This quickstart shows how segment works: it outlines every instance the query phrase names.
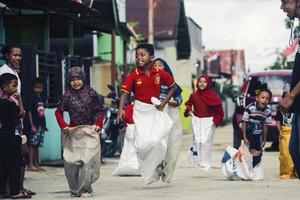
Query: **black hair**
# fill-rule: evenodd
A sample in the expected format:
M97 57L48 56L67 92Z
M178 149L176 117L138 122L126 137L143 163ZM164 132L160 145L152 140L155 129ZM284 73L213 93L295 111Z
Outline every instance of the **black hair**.
M285 95L289 93L289 91L284 91L282 95L282 100L285 96Z
M5 73L1 75L0 78L0 87L3 91L4 87L5 86L6 86L13 80L18 80L17 76L13 74L7 73Z
M44 82L42 78L37 77L33 79L32 83L32 87L36 84L42 84L42 86Z
M17 48L21 49L22 48L18 45L12 44L10 45L4 45L0 51L0 52L3 56L4 60L7 61L6 54L10 54L11 53L13 48Z
M142 43L140 44L136 47L136 51L139 49L144 49L151 55L149 56L154 56L154 48L152 44L146 43Z
M258 97L262 92L266 92L269 93L270 99L272 98L272 93L269 89L265 88L262 88L258 90L257 93Z

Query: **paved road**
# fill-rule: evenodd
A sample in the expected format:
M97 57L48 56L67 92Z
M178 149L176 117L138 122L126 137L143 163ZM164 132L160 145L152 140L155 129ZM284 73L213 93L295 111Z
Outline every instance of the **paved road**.
M231 126L226 126L217 129L214 142L213 163L213 169L208 172L201 171L193 168L189 165L186 154L187 149L191 141L191 135L185 135L183 145L174 179L171 184L166 184L161 182L146 186L141 177L114 177L110 175L117 164L117 159L109 159L107 165L101 167L101 178L93 185L94 191L94 196L88 199L119 200L148 200L152 199L175 200L193 200L197 199L208 200L249 200L257 199L262 200L281 200L285 199L292 200L300 200L300 182L297 180L279 180L278 175L279 171L278 152L272 153L268 152L264 154L263 161L265 180L257 182L243 181L237 181L235 182L224 179L220 169L220 160L225 148L231 144L232 132ZM38 192L34 199L46 200L59 199L71 199L69 194L66 180L64 176L63 168L56 168L48 167L45 173L28 172L26 176L26 187Z

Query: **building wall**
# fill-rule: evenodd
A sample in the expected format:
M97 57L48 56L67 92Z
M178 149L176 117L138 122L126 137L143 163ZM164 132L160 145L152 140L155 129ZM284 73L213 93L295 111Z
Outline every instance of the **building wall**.
M98 38L98 56L102 56L101 57L102 60L111 61L111 55L112 57L111 50L111 35L106 33L101 33L101 34ZM124 63L124 57L123 42L122 38L120 36L116 36L116 64L119 65L123 65Z
M200 49L193 46L192 46L191 50L192 48L190 59L181 60L177 60L176 53L175 42L174 40L170 40L168 41L161 41L156 45L157 47L155 50L155 57L160 57L166 60L169 65L171 68L177 83L181 86L191 88L192 80L192 74L199 75L201 75L197 72L204 68L204 51ZM199 62L200 60L200 70L198 70L196 66L198 60Z
M91 82L91 86L99 93L103 95L106 95L109 91L107 84L111 84L111 56L112 58L111 49L111 34L102 33L101 34L98 38L98 55L96 55L101 57L101 61L97 61L93 63L93 66L90 71ZM124 65L124 54L123 41L121 37L120 36L116 36L116 63L117 67ZM119 71L118 68L117 71Z
M155 57L160 57L167 61L172 70L175 79L177 83L183 90L182 97L183 95L183 103L180 108L181 112L181 118L183 131L186 132L191 131L191 118L184 118L183 116L184 108L185 110L184 102L188 100L189 97L192 92L192 74L197 74L197 68L195 65L199 59L201 65L200 68L203 68L204 51L199 49L192 46L190 59L186 60L177 60L175 40L169 40L167 41L159 41L156 45L155 53Z
M107 86L107 84L110 84L111 80L111 63L109 62L97 62L93 63L93 66L90 71L91 85L92 88L102 95L104 95L108 94L109 90Z

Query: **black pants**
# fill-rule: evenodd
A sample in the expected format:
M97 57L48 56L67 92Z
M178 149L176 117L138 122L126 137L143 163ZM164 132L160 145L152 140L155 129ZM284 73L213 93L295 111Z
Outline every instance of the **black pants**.
M10 135L0 135L0 194L6 194L7 190L7 178L9 181L9 186L10 192L9 190L10 195L15 195L19 193L20 187L20 170L21 142L21 138L20 136Z
M249 150L254 149L261 152L259 156L253 157L253 167L254 167L261 162L262 154L262 150L263 150L261 146L262 144L263 135L261 134L251 134L251 133L247 135L247 139L248 139L250 143L250 147Z

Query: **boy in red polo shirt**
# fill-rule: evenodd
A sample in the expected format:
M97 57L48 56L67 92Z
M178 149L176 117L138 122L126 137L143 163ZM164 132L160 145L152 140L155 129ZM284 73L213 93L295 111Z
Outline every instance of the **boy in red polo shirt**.
M174 80L168 73L153 66L152 65L154 57L154 52L153 45L149 44L140 44L136 49L136 60L137 68L125 78L121 89L122 93L120 101L118 116L119 119L123 120L124 115L124 111L123 107L129 93L132 91L135 99L133 116L135 128L134 137L140 172L147 184L158 181L163 170L165 157L167 148L167 144L168 134L172 127L173 122L172 121L166 112L161 112L172 97L176 89L176 85ZM159 99L161 83L169 87L169 91L166 98L161 102L155 102L155 100Z

